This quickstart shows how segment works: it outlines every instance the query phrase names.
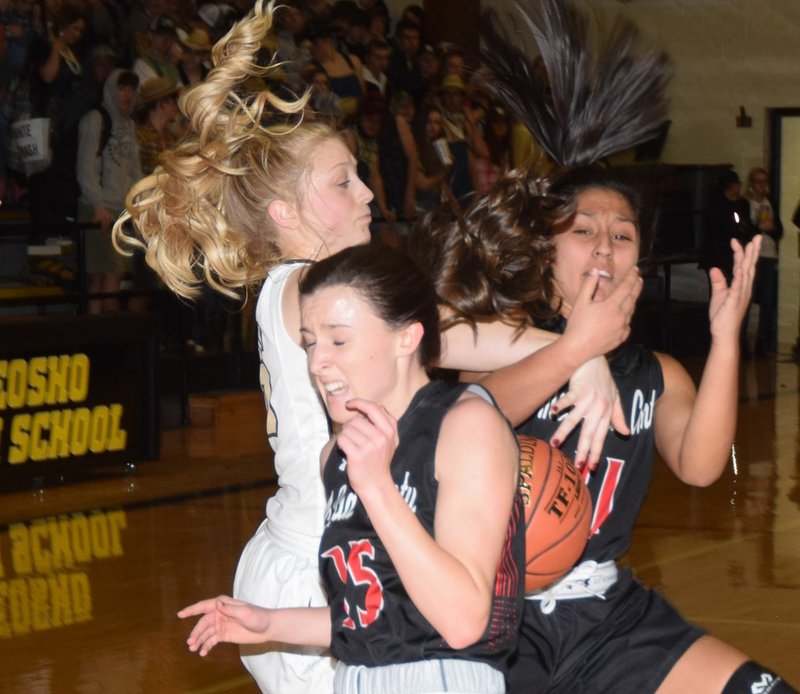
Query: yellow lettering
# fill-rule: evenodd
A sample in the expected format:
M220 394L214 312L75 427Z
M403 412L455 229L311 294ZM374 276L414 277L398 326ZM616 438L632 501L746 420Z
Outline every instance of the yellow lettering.
M42 436L42 430L47 431L49 428L51 413L47 411L35 413L32 419L30 433L29 456L30 460L35 461L42 461L48 459L48 445L47 436Z
M87 562L91 560L91 547L88 521L83 514L73 514L71 522L71 530L72 544L75 560L78 562Z
M11 630L8 618L8 612L6 608L8 600L8 584L3 580L0 584L0 637L5 638L10 638L11 634Z
M62 517L57 520L53 519L48 519L48 528L50 536L51 551L53 567L59 569L74 566L74 561L70 537L70 520L66 517Z
M48 591L47 582L45 578L41 577L34 577L29 580L30 609L32 628L38 631L50 629Z
M108 416L109 412L107 406L98 406L92 409L89 449L94 453L100 453L106 450L106 440L108 429L109 418Z
M21 578L16 578L9 581L9 592L8 599L10 610L10 620L12 632L16 634L24 634L30 632L30 620L29 597L26 580Z
M101 512L93 512L90 517L90 528L93 553L96 558L106 558L110 556L110 539L108 526L105 515Z
M32 567L30 547L27 528L23 523L18 523L9 525L8 533L11 544L12 567L15 573L21 575L27 574L32 571Z
M110 405L109 409L111 417L111 424L109 433L107 450L112 451L124 450L126 446L127 434L125 430L120 428L120 424L123 411L123 406L118 403Z
M69 457L70 453L69 448L69 428L72 418L72 410L61 410L51 412L50 423L50 433L48 453L48 459L64 458Z
M53 627L72 624L74 620L71 600L70 597L69 574L59 573L48 577L48 585L50 593L51 613L51 622Z
M8 362L5 360L0 360L0 410L4 410L6 407L7 399L6 392L7 372Z
M73 455L77 456L85 454L89 446L91 415L89 408L82 407L73 411L73 421L70 434L70 450Z
M70 575L70 584L74 617L76 622L87 621L91 619L92 613L92 608L91 595L88 578L85 573L75 573Z
M90 363L87 354L78 353L72 356L69 383L69 399L73 402L82 402L88 394L89 384Z
M33 561L33 565L37 573L49 573L52 569L50 550L42 546L49 534L47 524L44 520L36 520L30 525L29 532L29 540L31 547L31 554Z
M48 366L49 378L46 403L50 405L65 403L68 401L68 391L67 386L68 382L70 359L69 355L48 356Z
M127 522L125 512L121 510L108 512L107 517L110 531L111 545L111 554L114 556L123 556L123 551L120 531L127 528Z
M28 371L28 387L27 405L30 407L36 407L44 405L47 393L47 357L35 357L29 360Z
M17 464L26 462L28 458L29 431L31 419L30 414L19 414L14 416L11 423L10 442L8 453L8 460L9 464Z
M25 360L21 359L14 359L9 364L7 384L8 406L10 409L22 407L25 402L25 397L27 390L27 364Z

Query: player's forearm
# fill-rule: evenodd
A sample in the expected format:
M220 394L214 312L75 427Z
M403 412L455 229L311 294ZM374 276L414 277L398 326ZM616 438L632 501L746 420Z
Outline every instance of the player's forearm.
M479 382L491 392L504 414L515 427L525 421L565 383L569 380L582 363L576 357L574 351L562 348L561 337L532 354L512 365L498 370L483 377Z
M686 483L698 486L706 486L717 480L724 470L730 458L732 444L734 440L738 407L738 386L739 352L738 343L721 345L712 343L711 347L680 449L680 477Z
M268 628L264 631L264 641L276 642L301 646L329 647L331 643L331 615L329 606L316 608L302 607L300 608L283 608L269 610L270 616Z
M529 327L520 332L516 327L498 320L477 323L477 330L473 331L472 327L464 322L458 323L446 330L443 334L440 365L445 368L467 371L480 372L492 371L514 364L558 339L558 335L537 328Z

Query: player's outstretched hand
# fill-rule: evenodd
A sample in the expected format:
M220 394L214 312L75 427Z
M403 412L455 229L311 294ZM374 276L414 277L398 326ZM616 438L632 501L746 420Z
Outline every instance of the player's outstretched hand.
M733 239L731 243L734 257L732 282L728 287L724 274L717 268L712 268L709 273L711 285L711 296L709 308L710 329L713 341L732 340L738 343L740 328L751 299L756 265L759 255L762 239L762 235L758 235L743 249L737 240Z
M356 416L346 422L337 436L337 445L346 457L348 479L354 491L359 495L368 488L385 483L393 484L390 473L390 464L399 441L397 422L385 407L364 399L355 398L348 401L346 405L349 410L356 412Z
M217 643L226 642L241 644L258 643L268 640L266 634L269 624L269 610L222 595L215 598L199 601L179 611L176 615L182 619L197 616L201 617L192 630L187 640L190 651L197 652L204 657Z
M565 414L551 440L550 444L558 447L578 424L582 424L575 456L575 463L579 470L588 464L590 471L597 467L606 437L612 428L622 435L630 434L619 399L619 394L609 369L607 361L604 357L597 357L587 362L579 368L570 381L569 391L560 398L551 409L554 415Z

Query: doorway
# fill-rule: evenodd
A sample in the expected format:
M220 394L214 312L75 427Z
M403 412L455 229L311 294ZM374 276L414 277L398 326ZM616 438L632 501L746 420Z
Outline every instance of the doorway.
M770 168L772 172L774 198L784 229L779 256L779 291L778 346L781 353L790 351L798 337L798 314L800 303L800 257L798 251L798 229L791 221L800 201L800 108L769 109L769 138Z

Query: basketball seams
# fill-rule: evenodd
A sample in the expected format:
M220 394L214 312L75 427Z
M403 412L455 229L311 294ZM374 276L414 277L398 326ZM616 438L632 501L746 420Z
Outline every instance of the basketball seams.
M552 469L553 451L548 445L548 453L547 470L546 475L538 491L538 495L534 504L533 498L529 505L530 511L525 520L526 532L540 505L545 493ZM530 479L533 480L534 476L534 462L536 457L535 452L538 444L543 442L536 441L533 445L534 453L531 457L531 472Z
M545 441L520 434L520 487L529 502L525 509L526 551L526 567L525 572L526 592L538 590L552 583L568 572L582 555L591 528L592 508L591 496L580 475L567 457Z
M580 531L585 524L587 533L590 525L584 522L589 515L589 505L584 505L579 516L571 529L557 541L542 550L534 557L528 558L526 566L526 575L539 577L546 576L554 576L554 580L572 569L574 563L571 562L564 566L548 571L528 571L528 566L555 547L571 538L573 534Z

